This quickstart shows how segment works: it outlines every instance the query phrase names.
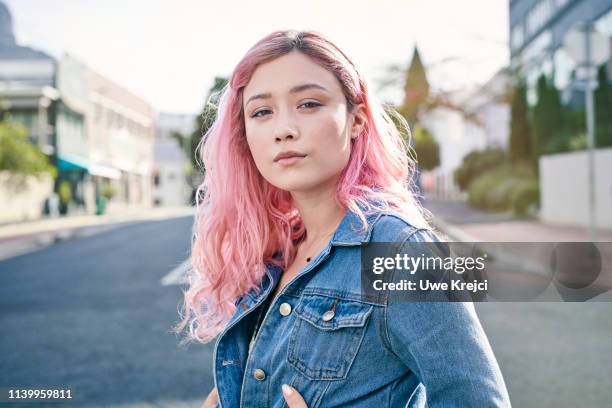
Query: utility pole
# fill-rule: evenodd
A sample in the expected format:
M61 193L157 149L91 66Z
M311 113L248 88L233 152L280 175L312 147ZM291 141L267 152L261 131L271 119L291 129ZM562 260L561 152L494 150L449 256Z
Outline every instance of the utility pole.
M564 50L573 58L577 65L577 77L583 86L585 97L587 133L588 213L588 227L590 242L596 242L596 225L595 158L595 113L594 92L598 85L597 80L597 66L609 59L610 48L608 39L596 31L591 20L579 24L568 32L565 37L563 43Z

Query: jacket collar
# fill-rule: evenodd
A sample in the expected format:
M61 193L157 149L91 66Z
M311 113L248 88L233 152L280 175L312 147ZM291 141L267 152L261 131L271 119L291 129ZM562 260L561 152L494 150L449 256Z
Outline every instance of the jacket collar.
M357 213L349 209L344 216L335 233L331 241L331 244L341 246L358 245L369 242L373 226L382 213L379 211L368 212L364 206L358 203L359 208L363 211L368 225L364 228L362 222Z
M359 208L363 211L368 224L364 229L362 222L357 214L350 209L346 212L328 246L324 251L328 251L329 246L348 246L361 245L369 242L374 224L382 214L380 211L367 211L364 205L358 204ZM246 294L249 299L248 306L250 306L258 301L269 289L270 285L275 285L283 271L282 268L272 263L266 263L266 273L262 278L260 289L258 294L253 288Z

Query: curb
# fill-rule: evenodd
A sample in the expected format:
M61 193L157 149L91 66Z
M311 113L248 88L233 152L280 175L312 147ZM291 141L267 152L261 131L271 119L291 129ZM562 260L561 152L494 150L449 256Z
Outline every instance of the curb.
M450 238L448 241L451 242L480 242L481 240L444 221L444 220L438 217L434 217L433 223L436 227Z
M0 227L0 242L5 238L15 238L50 232L56 232L85 227L101 226L120 223L161 219L167 219L185 216L190 216L196 213L194 207L178 207L176 208L162 208L150 211L121 213L102 216L97 216L93 215L45 219L32 223L21 224L17 223Z
M96 216L68 219L46 220L38 225L27 225L22 228L18 225L14 225L12 229L0 230L0 261L33 252L76 237L85 237L93 235L119 227L123 224L127 224L135 222L163 220L188 216L195 214L194 208L179 208L170 210L151 212L143 214L126 214L101 218Z

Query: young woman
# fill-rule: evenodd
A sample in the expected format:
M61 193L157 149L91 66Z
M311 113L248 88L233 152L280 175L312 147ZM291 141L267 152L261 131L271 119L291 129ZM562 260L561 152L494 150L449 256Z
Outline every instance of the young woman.
M425 407L476 407L511 406L502 376L471 302L393 302L385 297L365 296L361 289L360 250L366 243L439 241L412 193L409 181L415 165L395 123L371 94L362 75L343 52L318 33L282 31L272 33L254 45L236 67L220 99L216 121L205 136L201 151L206 176L199 190L192 251L193 274L185 298L185 310L179 331L189 326L189 338L204 343L216 338L214 357L215 387L204 403L203 407Z

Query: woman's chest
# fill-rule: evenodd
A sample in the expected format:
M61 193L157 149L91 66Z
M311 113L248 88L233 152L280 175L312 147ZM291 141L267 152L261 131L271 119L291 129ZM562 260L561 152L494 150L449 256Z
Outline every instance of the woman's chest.
M382 377L368 379L367 372L387 358L392 359L382 348L378 334L383 305L362 298L358 284L359 276L332 262L308 278L294 280L296 274L289 268L284 276L279 278L270 304L263 316L260 329L254 339L247 335L249 318L243 319L222 340L216 358L230 362L237 362L236 366L218 370L217 375L233 388L242 404L248 401L252 407L261 402L262 406L275 407L282 399L280 388L284 382L299 390L312 407L317 407L322 399L337 398L337 402L348 402L354 397L355 387L363 386L363 391L380 388L386 379ZM247 339L254 341L250 353L246 352L244 344ZM257 302L252 311L254 315L259 315ZM388 381L398 374L390 370ZM343 279L331 275L345 272Z
M278 282L274 288L271 294L273 300L283 289L298 273L305 265L303 262L295 261L291 266L281 273L280 277Z

